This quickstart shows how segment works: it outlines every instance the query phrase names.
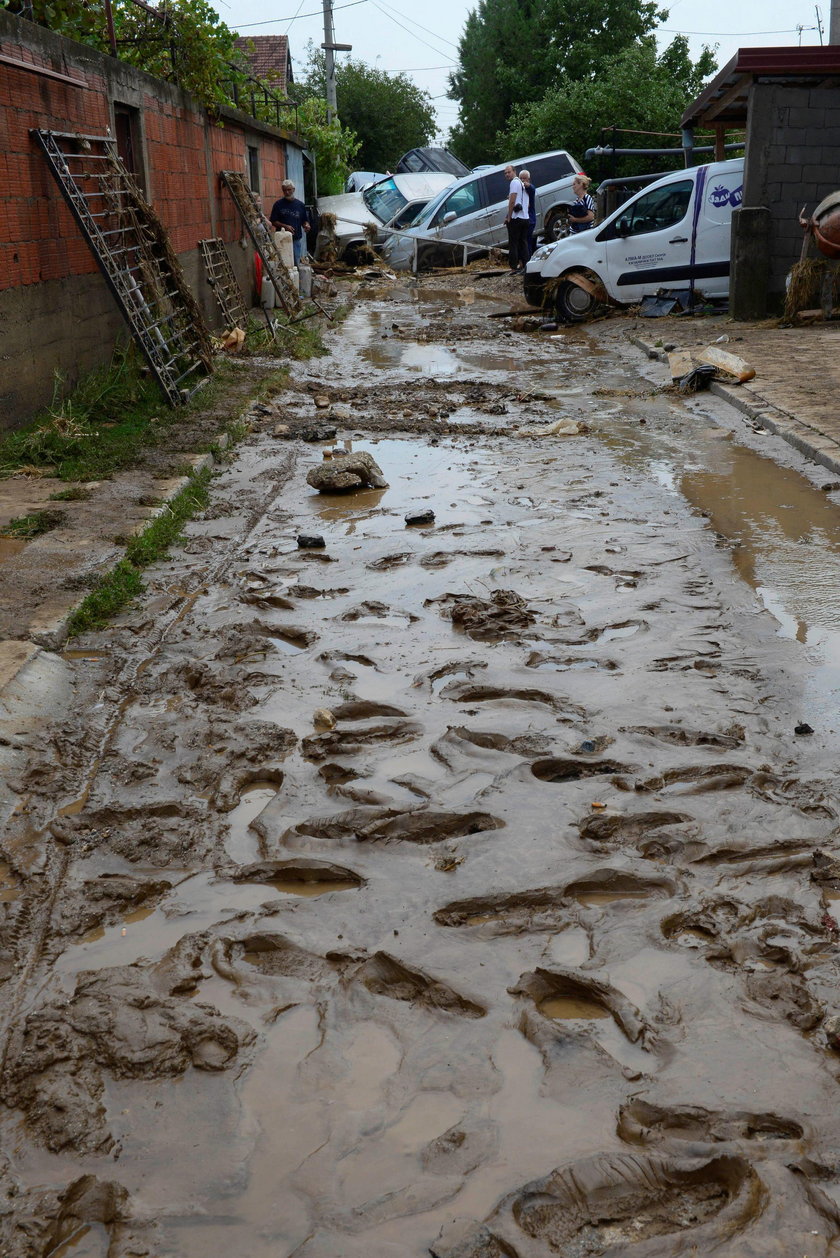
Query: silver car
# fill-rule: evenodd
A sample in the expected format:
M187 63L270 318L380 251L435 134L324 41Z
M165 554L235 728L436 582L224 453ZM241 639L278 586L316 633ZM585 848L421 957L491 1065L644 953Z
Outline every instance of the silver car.
M417 213L409 226L392 233L382 248L383 257L393 269L413 269L431 265L459 264L496 246L505 244L507 237L505 223L508 201L508 182L503 173L509 163L517 170L527 169L536 190L537 231L551 235L566 216L566 208L574 199L572 183L580 167L564 149L530 156L473 173L449 186Z
M415 218L429 202L455 181L455 176L447 173L426 171L389 176L371 185L361 192L318 198L317 207L320 215L331 214L336 218L335 237L337 257L353 266L370 242L366 227L377 242L383 241L386 227L399 228ZM330 234L322 229L318 235L315 251L316 258L323 257L331 241Z

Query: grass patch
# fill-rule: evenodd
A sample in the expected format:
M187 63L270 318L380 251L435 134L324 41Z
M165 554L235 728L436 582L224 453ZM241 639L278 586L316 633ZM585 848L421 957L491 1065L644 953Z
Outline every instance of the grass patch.
M59 501L82 501L89 500L92 495L92 491L84 486L73 486L65 490L48 495L50 500Z
M0 532L3 536L23 540L29 540L48 532L60 526L64 521L65 517L64 513L58 510L43 509L12 519Z
M141 570L166 556L171 546L179 540L184 523L206 507L209 499L209 486L212 474L208 468L191 477L190 482L167 505L164 511L141 534L128 541L125 556L110 573L100 579L68 620L68 634L70 638L103 627L144 590Z
M246 352L255 356L289 358L300 360L326 355L330 352L324 344L320 322L314 318L295 323L284 322L280 316L275 321L275 336L273 337L266 326L251 317L246 328Z

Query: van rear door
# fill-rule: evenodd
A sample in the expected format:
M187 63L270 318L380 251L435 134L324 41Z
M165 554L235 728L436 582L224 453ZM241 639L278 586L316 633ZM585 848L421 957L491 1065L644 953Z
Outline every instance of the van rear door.
M707 297L714 299L727 297L729 289L732 211L742 205L743 187L743 163L732 162L707 168L708 173L703 187L698 187L698 196L702 209L697 221L697 235L695 267L695 287Z
M630 201L596 238L604 252L608 284L612 296L621 303L631 304L663 287L682 288L690 285L693 268L693 212L695 183L699 168L677 179L650 189Z

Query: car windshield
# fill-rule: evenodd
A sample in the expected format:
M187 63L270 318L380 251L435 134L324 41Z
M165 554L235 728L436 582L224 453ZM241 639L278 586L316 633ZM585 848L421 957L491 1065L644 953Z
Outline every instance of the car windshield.
M371 187L364 191L363 196L367 208L383 223L389 223L407 202L407 198L397 188L394 178L390 178Z
M452 187L447 187L440 192L417 213L412 220L411 226L418 226L421 220L426 221L430 219L437 208L449 193Z
M419 220L427 208L428 202L424 201L420 201L409 205L404 213L400 217L398 226L405 228L416 226Z

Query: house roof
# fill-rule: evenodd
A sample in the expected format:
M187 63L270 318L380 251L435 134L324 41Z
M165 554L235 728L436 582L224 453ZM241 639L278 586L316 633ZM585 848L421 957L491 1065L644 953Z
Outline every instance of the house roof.
M285 34L264 36L239 37L236 41L237 48L243 53L249 64L251 74L255 77L271 84L278 91L286 95L288 84L292 82L293 77L288 38Z
M828 78L840 77L840 44L827 46L742 48L688 108L680 121L683 127L702 125L727 126L742 126L746 124L749 89L758 79L780 82L811 80L819 83Z

